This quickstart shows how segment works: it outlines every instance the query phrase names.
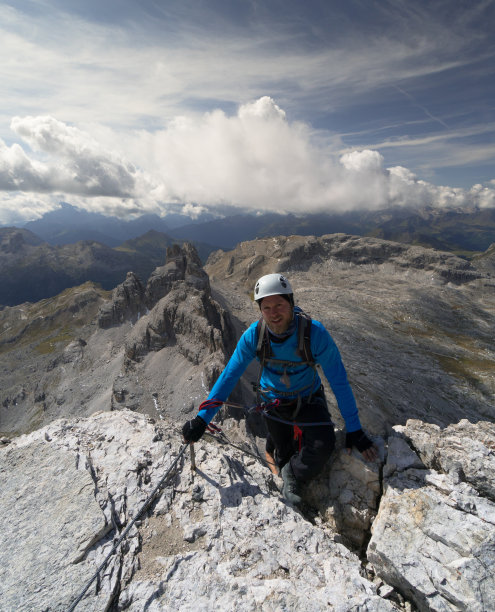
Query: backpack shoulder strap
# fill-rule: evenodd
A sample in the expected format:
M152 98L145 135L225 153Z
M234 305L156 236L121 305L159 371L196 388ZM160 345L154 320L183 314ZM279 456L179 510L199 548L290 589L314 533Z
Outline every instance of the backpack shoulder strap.
M269 340L268 335L268 331L265 320L261 317L258 321L256 329L257 333L257 340L256 355L259 359L262 364L265 360L270 357L271 353L271 349Z
M298 312L299 322L298 349L299 356L306 362L315 363L315 360L311 350L311 317L302 311Z

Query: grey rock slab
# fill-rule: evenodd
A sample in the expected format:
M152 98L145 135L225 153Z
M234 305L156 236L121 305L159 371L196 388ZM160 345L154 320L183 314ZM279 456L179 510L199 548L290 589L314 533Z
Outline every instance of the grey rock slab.
M421 610L453 610L488 611L495 600L495 533L493 526L476 517L450 507L434 489L426 487L418 490L407 490L397 496L390 488L382 500L379 513L373 525L373 536L368 549L368 557L382 578L412 599Z
M0 497L0 522L2 534L7 533L6 546L0 547L0 590L2 604L10 602L6 609L38 610L43 609L66 610L79 594L112 549L116 526L125 526L159 480L160 471L169 457L170 448L159 439L158 433L145 417L128 412L105 412L74 421L60 420L42 429L15 439L5 448L0 449L0 459L7 486ZM138 530L130 531L123 550L112 556L100 577L99 588L95 582L79 605L78 610L105 609L112 600L121 578L131 576L135 570Z
M459 423L451 425L443 429L433 425L410 419L404 427L397 428L415 447L427 466L454 475L457 481L466 481L482 494L495 502L495 423L481 421L475 424L463 419Z
M312 524L299 512L285 503L279 492L280 483L262 463L234 448L203 440L196 444L197 472L192 472L184 454L148 518L143 515L78 605L77 610L103 610L112 605L131 610L231 610L394 610L394 605L378 596L376 586L362 575L360 559L339 543L331 530ZM8 532L7 546L0 549L0 560L2 605L8 609L37 610L67 610L111 550L114 539L138 512L183 447L173 428L161 430L144 416L128 411L102 412L85 419L57 421L40 430L13 440L0 450L3 471L8 477L8 485L0 499L2 533Z
M491 424L482 422L475 425L464 421L444 429L416 421L409 421L405 427L396 426L395 431L406 437L390 439L388 459L384 471L385 477L384 492L373 528L367 554L378 575L417 605L420 610L487 612L492 609L495 601L495 504L482 493L491 489L487 486L488 478L481 475L490 468L489 457ZM472 482L459 481L461 468ZM439 470L431 469L434 464ZM481 476L473 476L478 471Z
M0 469L2 484L2 493L0 497L0 522L2 534L2 544L0 548L0 608L4 610L29 610L64 609L66 605L76 594L77 585L90 578L91 567L77 562L91 546L95 542L105 535L109 528L107 522L94 494L95 484L88 471L77 468L74 454L52 447L47 441L37 440L24 447L18 447L12 443L5 451L0 451Z

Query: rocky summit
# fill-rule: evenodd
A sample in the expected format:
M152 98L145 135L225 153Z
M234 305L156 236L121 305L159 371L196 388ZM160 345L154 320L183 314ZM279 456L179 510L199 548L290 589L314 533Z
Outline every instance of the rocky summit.
M495 597L495 505L494 470L495 426L485 423L475 425L463 421L444 430L411 420L389 439L383 484L375 466L367 466L357 454L349 456L340 448L308 497L308 510L296 511L280 497L281 482L253 455L205 438L195 446L196 471L172 428L163 429L142 415L125 411L98 413L86 419L60 420L31 434L16 438L0 452L0 468L3 483L0 510L4 542L0 554L0 596L4 610L67 610L76 601L112 549L119 533L135 516L164 475L179 457L151 511L138 520L78 604L79 610L308 610L359 610L380 611L401 609L490 611ZM368 512L375 516L367 549L361 557L348 546L341 534ZM450 456L439 462L443 448L450 449ZM355 486L344 486L343 473ZM310 505L318 502L321 513Z
M495 285L485 258L480 266L442 252L371 238L335 234L321 237L280 236L240 244L234 251L213 253L204 268L191 245L169 247L164 262L144 284L134 271L110 294L89 283L38 303L4 308L0 313L0 526L0 610L293 610L384 611L389 610L492 611L495 601L495 412L494 361ZM321 475L304 490L300 509L288 505L281 495L281 480L268 469L264 459L264 422L255 413L224 407L216 420L224 434L206 435L192 449L182 444L180 428L207 393L245 327L260 315L250 295L256 277L275 270L289 275L299 306L326 325L340 348L359 407L362 422L380 450L380 459L371 464L344 449L345 432L330 390L326 392L337 429L337 447ZM250 406L256 368L248 370L234 397L240 405Z

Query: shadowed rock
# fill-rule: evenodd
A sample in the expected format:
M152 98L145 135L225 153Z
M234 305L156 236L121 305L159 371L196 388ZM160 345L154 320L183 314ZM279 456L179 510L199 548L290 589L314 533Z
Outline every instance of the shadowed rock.
M115 325L121 324L128 320L135 321L139 318L140 314L146 311L145 292L145 288L139 278L132 271L127 273L125 281L114 289L111 302L106 303L101 306L98 315L98 324L101 328L105 329Z

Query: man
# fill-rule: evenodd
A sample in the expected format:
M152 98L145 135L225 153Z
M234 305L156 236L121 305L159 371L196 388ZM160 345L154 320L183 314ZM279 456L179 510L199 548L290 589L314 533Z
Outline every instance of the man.
M292 287L283 275L275 273L263 276L256 282L254 297L260 307L261 319L250 326L241 337L231 358L210 392L207 400L200 405L198 415L183 425L183 436L187 443L198 441L209 423L231 392L248 365L255 358L260 361L260 374L258 380L258 401L264 404L268 432L267 449L274 448L276 462L281 471L284 497L295 506L301 503L301 488L321 471L334 449L335 436L321 381L315 366L320 364L331 386L346 425L346 446L350 454L352 446L356 446L367 461L376 460L376 448L362 430L354 397L338 350L329 333L319 321L309 319L294 303Z

